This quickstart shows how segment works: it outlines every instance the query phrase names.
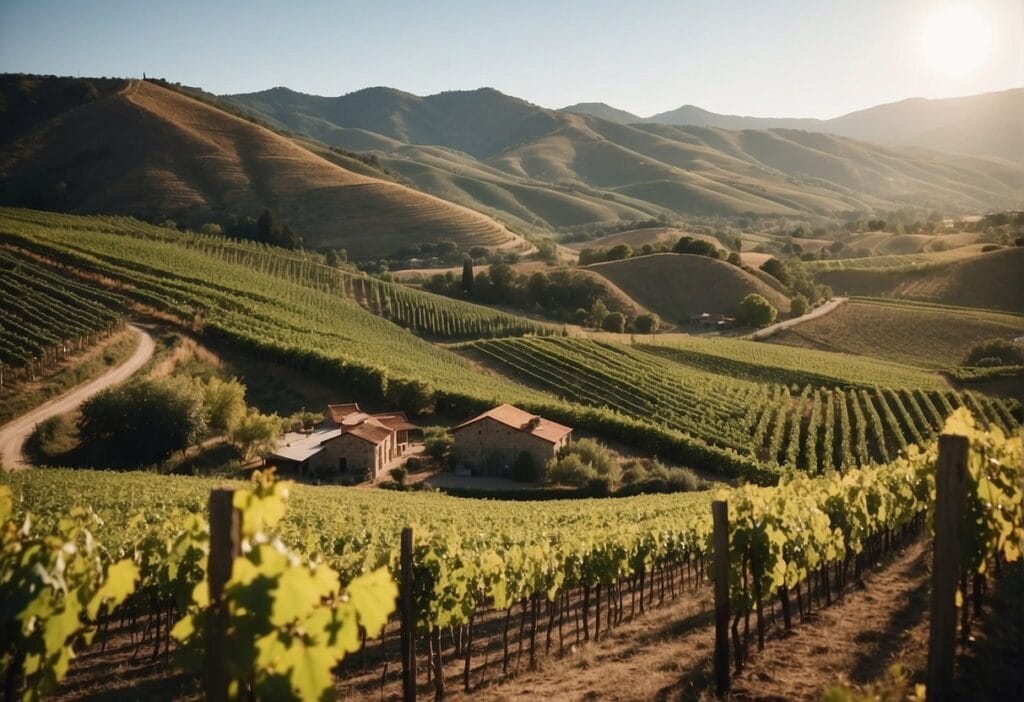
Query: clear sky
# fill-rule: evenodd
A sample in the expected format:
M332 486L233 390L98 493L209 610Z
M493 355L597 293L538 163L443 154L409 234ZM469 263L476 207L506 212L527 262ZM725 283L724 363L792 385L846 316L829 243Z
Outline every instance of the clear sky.
M501 3L485 0L372 1L318 0L223 2L211 0L0 0L0 71L90 76L150 76L202 87L216 93L250 92L281 85L312 94L338 95L381 84L421 95L488 86L552 109L581 101L602 101L644 116L690 103L721 113L763 116L831 117L856 109L913 96L946 97L1024 86L1024 0L596 0L517 0ZM949 5L970 6L966 23L963 12L943 13Z

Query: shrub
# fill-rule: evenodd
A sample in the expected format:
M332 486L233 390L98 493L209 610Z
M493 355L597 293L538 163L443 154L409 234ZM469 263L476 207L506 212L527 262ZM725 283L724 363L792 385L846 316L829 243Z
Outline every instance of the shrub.
M405 481L408 475L408 470L404 467L400 466L390 470L389 474L399 488L402 489L405 487Z
M965 359L964 364L968 366L1017 365L1024 365L1024 345L1003 339L991 339L980 343L971 348Z
M601 327L606 331L616 333L623 333L625 330L625 326L626 318L621 312L611 312L604 317L601 323Z
M203 400L206 412L206 418L209 428L221 432L229 432L246 413L245 395L246 389L236 378L226 381L212 376L203 387Z
M657 314L649 313L638 315L634 322L634 327L638 333L648 334L653 333L660 327L660 319Z
M740 309L736 320L742 325L760 328L770 325L775 321L777 314L777 309L770 304L767 299L757 293L752 293L744 297L740 304Z
M590 480L597 477L592 467L586 464L574 453L560 458L550 460L545 467L545 481L551 484L562 485L570 485L578 487L583 487Z
M791 299L791 313L793 317L798 317L802 316L806 313L808 306L808 300L803 294L798 294Z
M257 457L266 457L274 450L277 438L282 428L282 421L276 414L264 415L253 408L237 422L231 433L230 438L239 450L244 461L248 462Z

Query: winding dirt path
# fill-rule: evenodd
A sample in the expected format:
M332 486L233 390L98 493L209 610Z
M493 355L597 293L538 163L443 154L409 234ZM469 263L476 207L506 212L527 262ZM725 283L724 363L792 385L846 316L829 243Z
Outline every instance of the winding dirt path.
M28 467L23 455L23 446L37 424L52 416L66 413L72 411L85 401L102 390L127 380L146 364L154 353L155 344L153 339L146 331L130 323L128 327L139 336L139 345L133 353L124 363L52 400L17 418L0 428L0 464L5 469L16 469Z
M785 320L756 331L744 338L752 340L761 340L769 337L777 332L803 323L825 315L833 311L841 305L849 301L849 298L843 297L836 297L826 303L800 317Z

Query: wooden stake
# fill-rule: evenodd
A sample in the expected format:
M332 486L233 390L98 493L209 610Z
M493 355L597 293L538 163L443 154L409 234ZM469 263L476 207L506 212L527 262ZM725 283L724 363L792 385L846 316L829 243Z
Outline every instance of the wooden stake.
M213 489L210 494L209 503L210 549L208 559L208 577L210 612L207 628L207 639L204 654L204 689L206 698L215 702L227 701L230 680L223 658L227 643L228 613L224 599L224 588L230 577L234 559L241 554L241 515L233 506L234 489Z
M939 450L936 479L935 532L933 551L932 592L928 656L927 689L929 702L945 702L954 699L953 691L956 621L956 593L961 562L961 518L965 492L968 443L966 436L942 435L939 439Z
M716 632L714 662L717 696L723 696L729 691L730 685L729 660L729 567L728 510L726 501L716 501L712 503L713 525L714 584Z
M402 661L403 702L416 702L416 680L415 635L416 623L412 589L413 577L413 536L411 528L405 527L401 533L400 558L401 579L400 588L401 657Z

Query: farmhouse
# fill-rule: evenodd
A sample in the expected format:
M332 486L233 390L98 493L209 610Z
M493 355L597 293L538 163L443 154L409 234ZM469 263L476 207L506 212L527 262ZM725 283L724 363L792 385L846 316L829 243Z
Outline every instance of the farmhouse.
M358 480L373 480L383 473L388 464L406 454L409 448L411 433L418 431L418 427L410 423L404 413L399 411L375 414L364 413L356 403L328 405L323 423L312 431L286 434L270 459L276 463L295 467L300 474L330 475Z
M569 442L573 429L532 414L508 404L504 404L487 411L453 428L454 450L457 461L463 469L468 469L474 474L507 477L510 468L520 453L527 452L539 465L556 456L558 450Z
M698 325L702 327L717 328L727 328L733 326L735 319L731 317L727 317L724 313L718 312L703 312L705 313L691 315L690 320L691 325Z

